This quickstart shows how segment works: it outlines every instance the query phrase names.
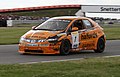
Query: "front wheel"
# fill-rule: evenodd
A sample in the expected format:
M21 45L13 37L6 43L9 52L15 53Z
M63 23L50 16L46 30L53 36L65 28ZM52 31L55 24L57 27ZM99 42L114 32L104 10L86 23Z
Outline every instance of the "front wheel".
M105 40L103 38L99 38L98 41L97 45L97 49L93 51L95 51L97 53L102 53L104 51L105 47Z
M70 50L70 42L67 40L63 40L60 46L60 54L65 55L69 54Z

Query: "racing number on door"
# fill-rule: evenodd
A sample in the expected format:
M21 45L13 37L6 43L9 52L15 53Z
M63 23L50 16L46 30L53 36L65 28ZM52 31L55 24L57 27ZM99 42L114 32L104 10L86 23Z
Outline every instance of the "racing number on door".
M72 37L72 48L78 48L79 46L79 34L77 30L76 32L73 32L71 33Z
M76 41L76 35L74 41L75 43Z

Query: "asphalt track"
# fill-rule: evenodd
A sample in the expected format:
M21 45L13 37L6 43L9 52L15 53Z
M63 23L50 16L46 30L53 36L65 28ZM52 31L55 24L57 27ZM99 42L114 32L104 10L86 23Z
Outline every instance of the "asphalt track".
M104 52L102 53L94 53L93 51L89 51L83 50L81 52L77 53L70 53L70 54L65 56L57 55L21 55L17 52L18 48L18 45L0 45L0 64L7 64L22 63L32 63L41 62L54 61L63 60L78 59L85 58L98 57L109 56L113 56L120 55L120 40L110 40L106 42L106 48Z

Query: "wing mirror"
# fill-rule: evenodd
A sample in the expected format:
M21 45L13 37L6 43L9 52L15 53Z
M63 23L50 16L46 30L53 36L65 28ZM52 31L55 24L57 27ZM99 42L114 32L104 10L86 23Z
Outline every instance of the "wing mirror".
M32 30L34 30L36 27L37 26L32 26Z
M78 27L74 27L73 26L72 31L78 31Z

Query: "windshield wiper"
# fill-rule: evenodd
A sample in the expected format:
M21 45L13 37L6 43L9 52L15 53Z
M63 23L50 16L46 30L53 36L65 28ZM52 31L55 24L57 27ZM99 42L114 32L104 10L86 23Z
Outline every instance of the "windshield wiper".
M43 30L54 31L52 29L33 29L36 30Z

